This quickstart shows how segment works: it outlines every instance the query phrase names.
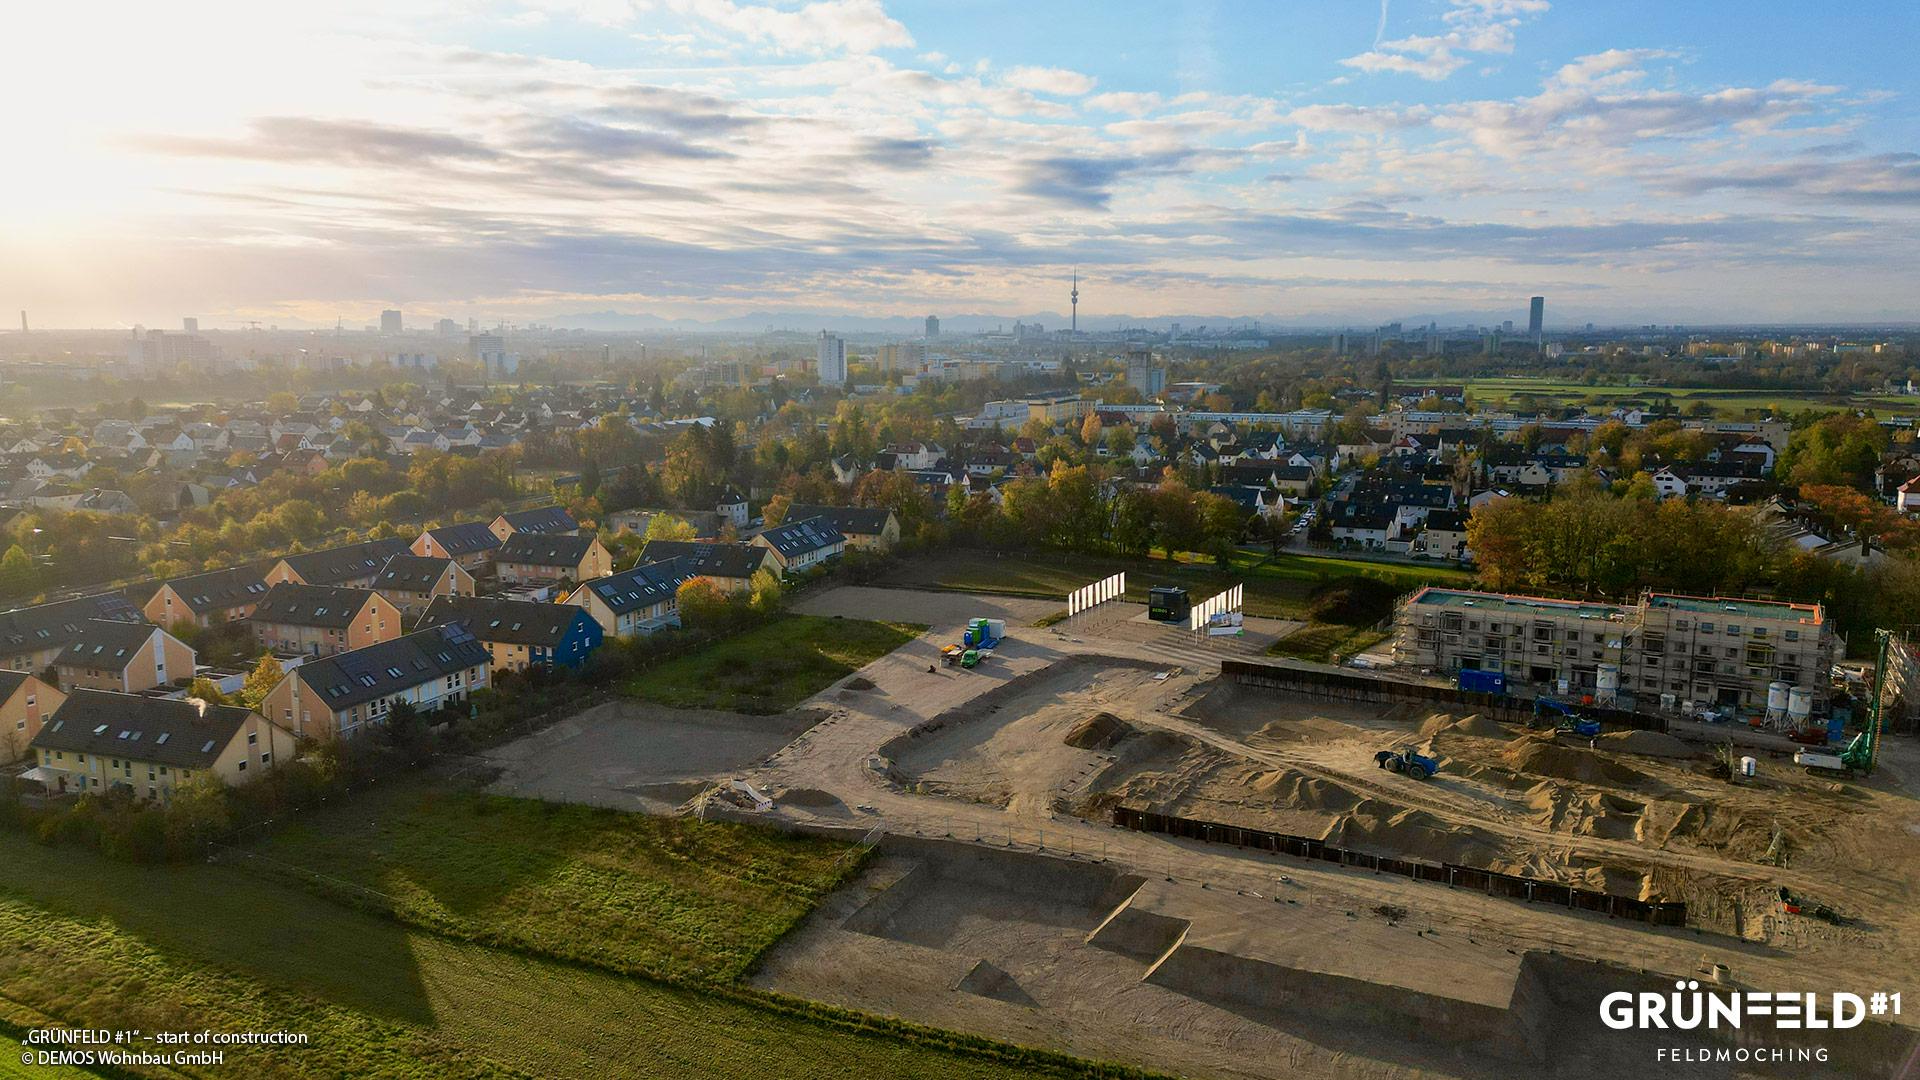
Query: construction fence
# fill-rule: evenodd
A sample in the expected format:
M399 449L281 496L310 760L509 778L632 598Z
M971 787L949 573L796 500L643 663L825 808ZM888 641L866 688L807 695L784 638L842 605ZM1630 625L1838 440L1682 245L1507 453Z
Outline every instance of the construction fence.
M1531 722L1535 715L1532 701L1506 695L1399 681L1375 674L1292 667L1251 661L1222 660L1222 675L1240 684L1334 699L1387 703L1405 702L1430 705L1437 711L1477 713L1495 720L1524 725ZM1580 706L1580 716L1598 721L1604 730L1647 730L1667 732L1667 717L1600 706Z
M1599 913L1664 926L1686 926L1687 908L1684 902L1649 902L1542 880L1448 863L1436 864L1384 856L1338 847L1318 839L1226 825L1118 806L1112 812L1113 823L1126 829L1226 844L1392 874L1513 899Z

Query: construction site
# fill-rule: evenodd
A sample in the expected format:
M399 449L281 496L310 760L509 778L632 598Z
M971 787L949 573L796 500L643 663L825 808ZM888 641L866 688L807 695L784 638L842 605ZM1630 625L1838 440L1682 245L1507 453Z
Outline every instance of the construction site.
M652 796L705 789L678 810L855 838L876 847L866 869L766 957L754 979L767 988L930 1024L1190 1076L1618 1076L1622 1062L1652 1076L1663 1047L1787 1048L1782 1061L1716 1060L1686 1068L1690 1075L1901 1076L1917 1044L1905 1015L1877 1015L1842 1032L1617 1030L1601 1023L1606 993L1671 992L1676 982L1726 991L1897 993L1919 959L1911 901L1920 864L1920 805L1909 785L1920 757L1904 738L1876 747L1873 771L1807 769L1787 746L1664 724L1602 724L1519 701L1266 658L1262 647L1285 628L1236 617L1170 622L1134 604L1101 600L1056 622L1057 604L848 586L807 599L803 611L850 615L885 605L934 629L807 702L798 737L749 765L646 779Z

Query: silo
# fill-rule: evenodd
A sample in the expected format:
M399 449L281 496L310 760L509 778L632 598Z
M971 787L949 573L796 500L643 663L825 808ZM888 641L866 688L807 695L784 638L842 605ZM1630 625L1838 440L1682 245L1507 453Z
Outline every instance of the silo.
M1783 681L1774 681L1769 684L1767 699L1766 724L1770 728L1780 728L1784 724L1789 704L1790 691L1789 684Z
M1617 700L1620 675L1618 665L1612 664L1599 664L1596 671L1596 700L1603 704L1612 704Z
M1795 686L1790 689L1787 714L1789 727L1796 730L1803 729L1809 724L1812 702L1812 690L1805 686Z

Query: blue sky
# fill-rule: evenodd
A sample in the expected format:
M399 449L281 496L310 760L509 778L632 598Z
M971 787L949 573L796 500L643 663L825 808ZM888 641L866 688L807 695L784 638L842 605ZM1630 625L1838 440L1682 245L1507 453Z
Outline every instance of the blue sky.
M1914 320L1920 187L1911 4L1670 3L1474 0L1068 4L974 0L595 0L292 5L215 2L176 9L36 5L15 40L36 43L0 70L0 94L33 104L11 138L33 151L0 176L0 215L13 255L0 262L0 295L50 325L160 324L194 313L213 326L249 318L355 326L395 303L418 315L522 319L605 310L704 320L756 312L1027 314L1061 309L1064 277L1080 269L1084 314L1257 316L1302 323L1513 315L1530 292L1547 292L1551 322Z

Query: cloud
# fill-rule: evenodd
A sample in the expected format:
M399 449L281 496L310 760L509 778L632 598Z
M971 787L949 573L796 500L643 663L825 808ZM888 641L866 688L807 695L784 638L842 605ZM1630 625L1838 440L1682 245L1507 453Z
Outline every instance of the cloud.
M1144 175L1166 175L1186 171L1192 164L1194 155L1190 153L1164 153L1144 156L1049 156L1026 163L1023 176L1015 188L1018 193L1072 208L1099 210L1107 209L1115 185L1121 180Z
M1473 55L1512 53L1514 46L1514 29L1528 18L1545 12L1549 6L1545 0L1451 0L1452 6L1443 17L1448 31L1438 35L1414 35L1394 40L1382 41L1387 12L1384 2L1373 47L1367 51L1341 60L1340 64L1369 74L1388 73L1410 74L1429 81L1442 81L1472 62Z
M694 17L745 40L766 44L782 51L818 54L831 52L870 53L885 48L911 48L915 41L904 25L887 15L879 0L816 0L793 10L722 0L663 0L667 8Z
M495 151L478 142L452 134L397 127L359 120L328 120L305 117L265 117L250 122L248 137L229 139L187 136L139 136L129 140L132 145L152 152L191 157L219 157L248 160L416 167L444 161L488 161L498 156Z
M1017 67L1007 71L1002 80L1011 86L1037 93L1071 97L1085 95L1095 87L1097 80L1090 76L1063 68L1029 67Z

